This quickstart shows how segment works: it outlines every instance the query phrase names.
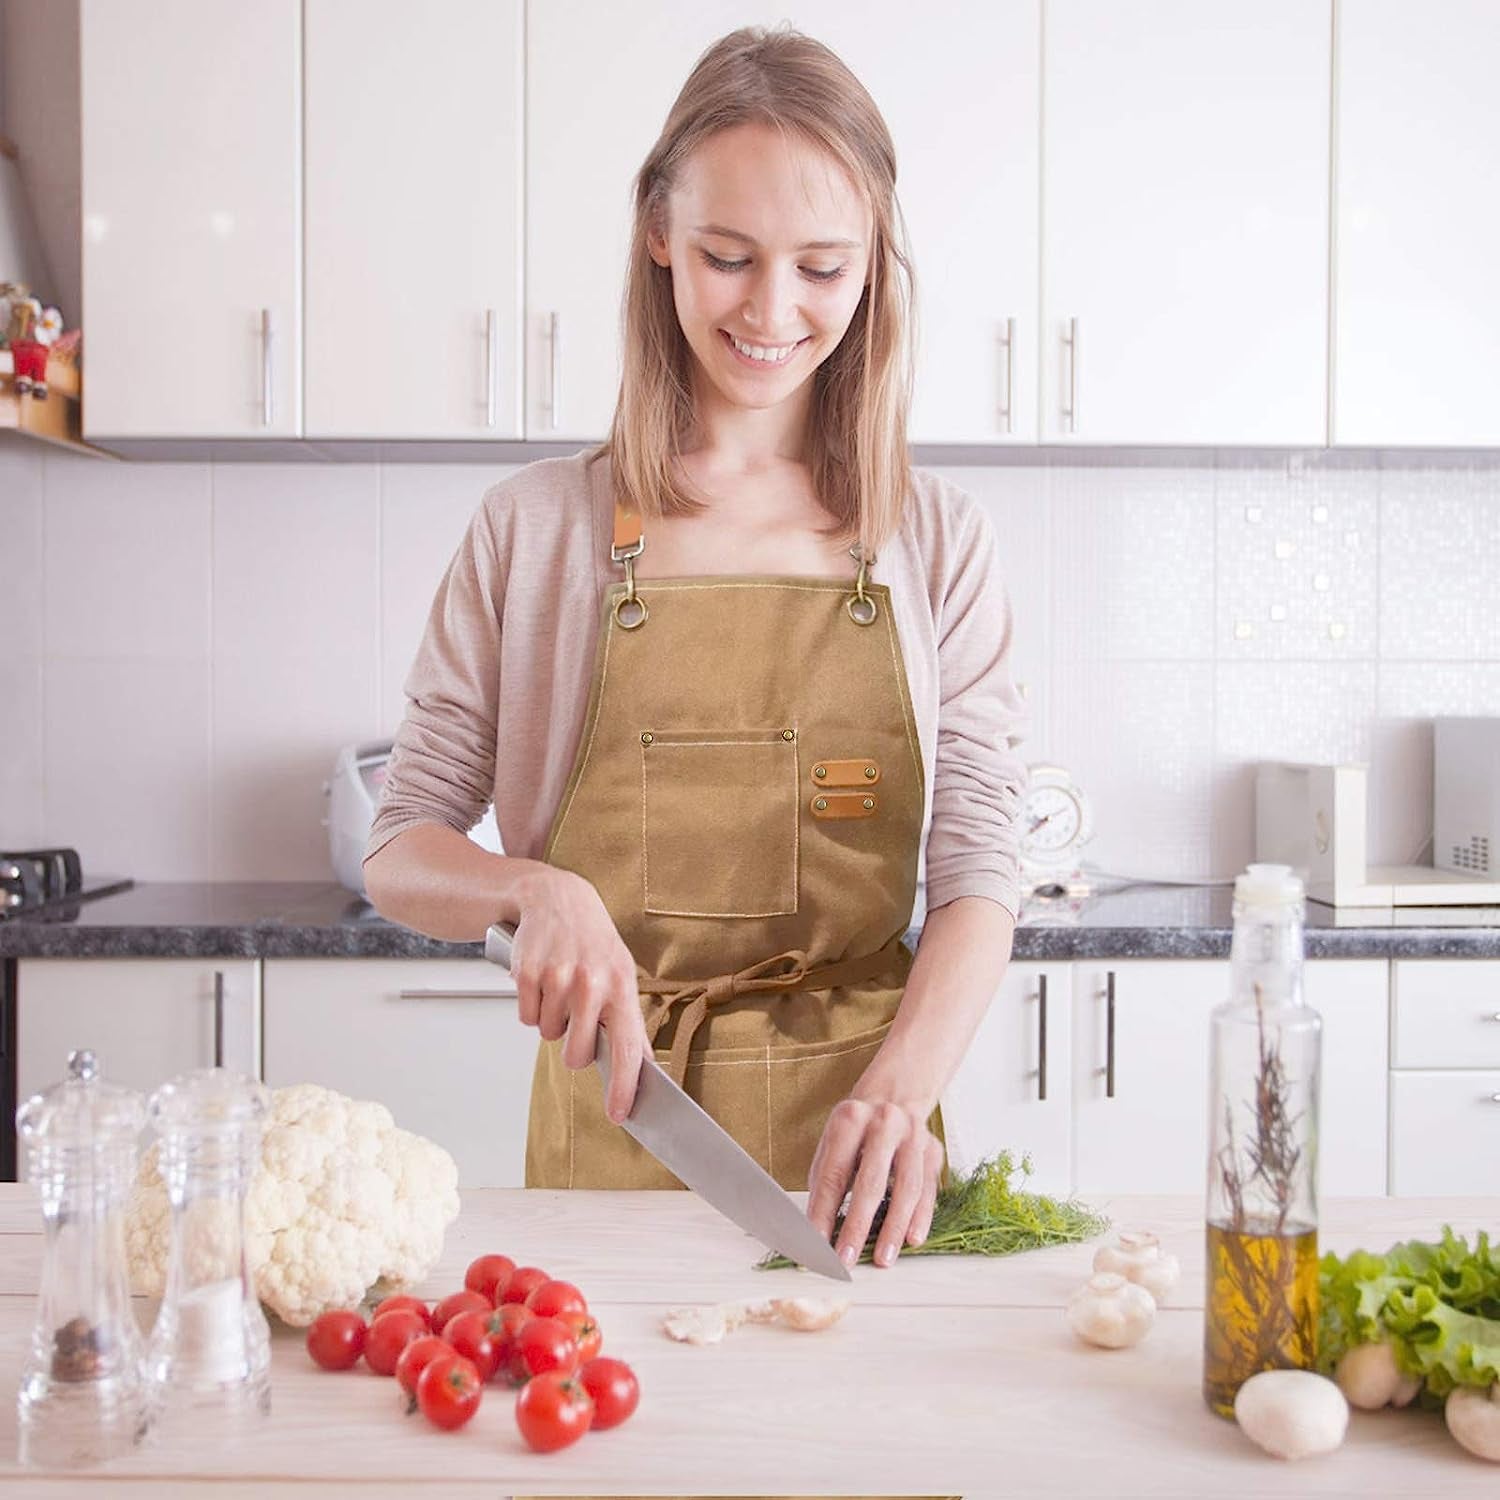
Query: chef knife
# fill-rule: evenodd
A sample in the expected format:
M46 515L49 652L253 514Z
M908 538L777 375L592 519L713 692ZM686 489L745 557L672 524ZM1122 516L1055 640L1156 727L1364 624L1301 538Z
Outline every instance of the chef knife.
M825 1276L846 1281L853 1280L837 1253L780 1185L648 1055L643 1060L634 1104L622 1127L685 1185L766 1246ZM509 970L515 927L502 921L489 927L485 942L485 957ZM597 1035L596 1060L606 1091L609 1084L609 1042L603 1026Z

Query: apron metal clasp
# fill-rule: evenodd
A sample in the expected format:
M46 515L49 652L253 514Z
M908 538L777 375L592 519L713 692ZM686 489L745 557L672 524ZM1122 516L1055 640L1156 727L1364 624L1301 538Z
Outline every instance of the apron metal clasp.
M875 600L865 592L868 567L874 563L876 558L865 559L860 544L857 543L848 550L859 562L854 595L846 601L846 608L856 624L868 626L877 619L878 610Z
M612 546L611 553L613 560L624 564L626 576L626 593L614 603L614 619L621 629L635 630L646 621L649 611L645 601L639 597L636 591L634 575L634 559L640 555L644 548L644 538L640 537L633 543L626 546Z

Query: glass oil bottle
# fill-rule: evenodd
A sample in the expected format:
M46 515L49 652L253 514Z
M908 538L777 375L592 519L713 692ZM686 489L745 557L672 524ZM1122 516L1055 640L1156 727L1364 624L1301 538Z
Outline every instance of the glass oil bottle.
M1259 1371L1278 1368L1311 1369L1315 1362L1318 1320L1317 1168L1321 1018L1303 999L1303 887L1289 866L1251 864L1235 883L1229 999L1211 1014L1203 1398L1218 1415L1232 1418L1235 1395L1244 1381Z
M143 1344L129 1297L125 1221L145 1111L141 1094L104 1082L94 1053L83 1049L69 1054L65 1081L29 1099L16 1113L18 1137L26 1152L28 1177L39 1190L46 1232L37 1321L24 1355L17 1401L19 1462L28 1466L73 1468L105 1461L129 1452L146 1434L150 1418L142 1364Z

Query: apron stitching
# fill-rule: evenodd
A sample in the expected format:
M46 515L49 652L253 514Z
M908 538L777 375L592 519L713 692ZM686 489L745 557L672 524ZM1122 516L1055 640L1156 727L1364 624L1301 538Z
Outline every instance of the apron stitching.
M903 725L925 800L926 778L919 747L915 740L911 713L909 705L909 689L906 684L904 665L898 649L892 609L888 600L884 614L888 641L900 691Z
M772 1114L771 1067L771 1046L767 1043L765 1053L766 1113L767 1147L767 1166L768 1174L774 1177L774 1135Z
M772 1066L777 1066L810 1062L814 1063L860 1051L878 1047L883 1037L872 1040L858 1040L850 1043L837 1045L825 1050L803 1056L763 1058L759 1056L737 1059L716 1059L695 1054L690 1061L689 1067L703 1069ZM888 1028L889 1023L882 1023Z
M604 704L604 689L607 678L610 651L613 637L613 625L606 625L602 659L599 666L599 679L598 694L594 702L594 714L590 728L588 741L579 764L585 764L592 750ZM581 787L583 778L579 776L574 781L565 804L557 816L556 821L547 842L548 851L554 847L560 836L572 803Z

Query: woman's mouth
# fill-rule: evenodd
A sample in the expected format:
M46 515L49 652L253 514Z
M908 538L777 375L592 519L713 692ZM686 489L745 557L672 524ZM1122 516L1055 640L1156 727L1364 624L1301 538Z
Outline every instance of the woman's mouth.
M792 360L803 345L809 341L809 337L802 339L790 346L775 346L779 357L761 358L744 353L736 344L733 337L726 330L720 329L719 331L730 352L739 363L754 369L768 370L782 368Z

